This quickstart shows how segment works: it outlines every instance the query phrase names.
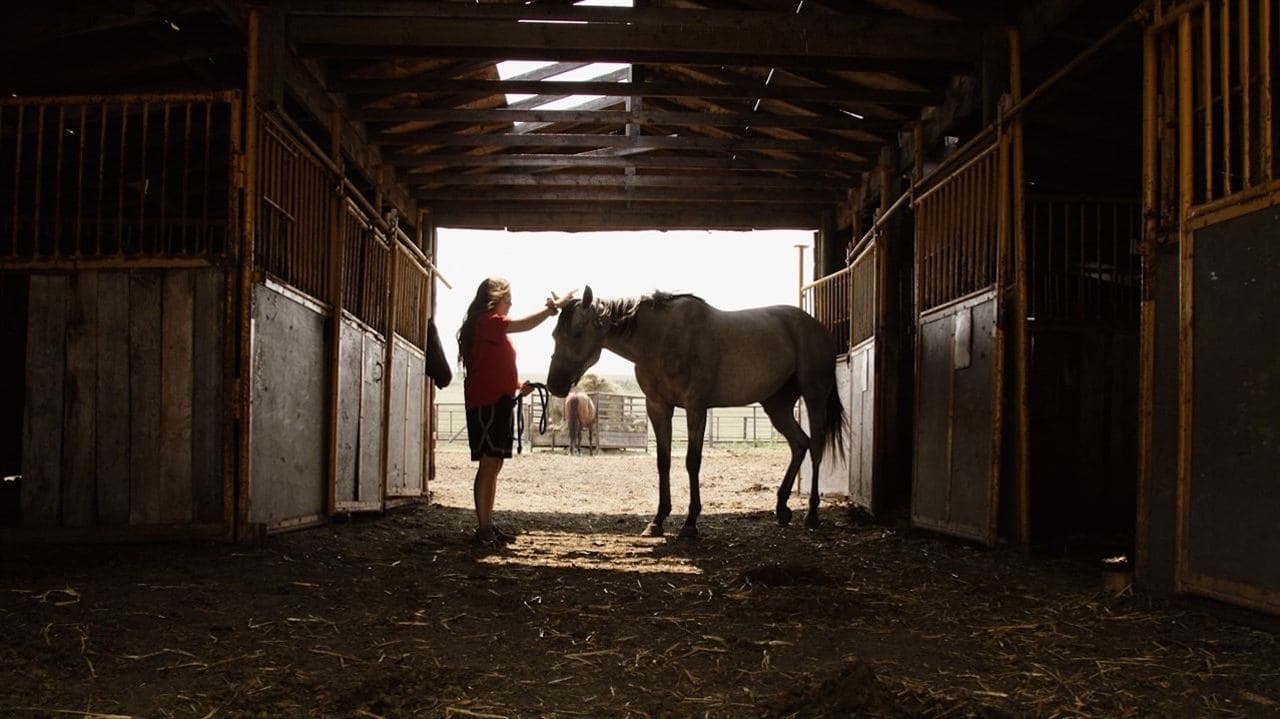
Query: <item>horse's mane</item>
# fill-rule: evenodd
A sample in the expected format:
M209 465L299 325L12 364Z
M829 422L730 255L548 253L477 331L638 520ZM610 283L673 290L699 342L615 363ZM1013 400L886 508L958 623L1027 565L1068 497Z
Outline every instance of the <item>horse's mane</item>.
M643 296L599 301L600 314L609 323L612 334L633 334L637 328L636 317L639 309L644 306L660 309L678 300L688 299L705 304L703 299L691 293L669 293L656 290L652 293Z

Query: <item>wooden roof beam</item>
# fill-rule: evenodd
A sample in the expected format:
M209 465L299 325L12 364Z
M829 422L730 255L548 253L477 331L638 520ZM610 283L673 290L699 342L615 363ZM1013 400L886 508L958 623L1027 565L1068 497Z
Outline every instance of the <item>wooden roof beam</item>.
M472 188L444 189L420 189L412 191L411 196L420 203L515 202L572 202L595 203L670 202L673 196L669 188L644 187L602 188L592 187L521 187L517 188L487 188L481 193ZM845 188L791 190L778 188L718 188L705 185L701 187L681 189L679 196L682 201L755 205L792 204L810 204L819 203L833 205L846 199L849 191Z
M829 102L863 102L890 105L926 106L939 104L943 96L928 90L888 90L849 85L841 87L779 85L754 85L743 83L688 83L585 81L435 80L424 78L398 79L344 79L333 82L329 90L354 95L389 95L405 93L442 93L481 97L510 94L555 95L595 95L615 97L689 97L735 99L803 100Z
M463 175L455 173L441 173L422 176L409 174L405 179L415 184L415 190L438 186L548 187L595 187L616 188L621 187L764 188L779 188L795 190L822 190L836 188L851 188L856 182L850 178L833 177L810 172L799 176L766 173L748 175L744 173L715 174L646 175L562 173L530 174L524 173L496 173Z
M472 5L460 3L420 3L412 16L370 16L363 3L350 9L351 15L325 16L292 14L290 27L292 40L303 54L337 57L441 56L592 62L641 62L769 66L788 65L838 69L858 66L860 59L963 61L979 57L980 29L957 23L940 23L880 16L808 16L778 12L693 11L566 6L554 9L565 22L519 22L532 8L553 9L549 6ZM497 7L510 15L501 19L464 19L426 16L435 11Z
M406 169L452 167L524 168L563 168L572 167L670 169L698 169L732 171L768 170L775 171L819 171L854 175L871 168L875 164L867 160L836 160L819 156L796 160L779 159L745 154L735 156L703 157L652 155L615 156L591 153L567 154L477 154L449 153L445 154L392 154L384 160L393 167ZM405 178L414 182L416 173L411 172Z
M787 140L767 138L724 138L654 135L634 136L560 133L556 134L459 134L443 132L412 132L396 133L384 132L373 135L371 139L380 146L561 147L616 148L746 151L774 151L798 153L833 153L876 154L883 143L832 137L821 140Z
M816 229L827 206L779 205L763 212L756 208L728 205L691 204L687 205L623 207L548 206L544 203L443 203L431 206L432 218L438 227L473 229L508 229L512 231L578 231L674 229L700 230Z
M800 129L851 130L873 133L891 133L899 130L903 122L871 118L859 119L849 114L830 112L820 115L810 114L744 113L727 111L705 113L644 109L637 112L572 109L558 110L532 109L493 109L483 110L436 108L370 108L355 112L354 118L370 122L435 121L464 123L470 125L485 123L553 123L620 124L637 121L640 125L747 127L768 127Z

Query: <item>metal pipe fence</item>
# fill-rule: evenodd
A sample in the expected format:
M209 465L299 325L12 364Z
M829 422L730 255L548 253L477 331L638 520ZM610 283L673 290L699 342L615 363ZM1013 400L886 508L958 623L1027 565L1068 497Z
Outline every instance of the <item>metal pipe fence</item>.
M757 404L744 407L726 408L714 408L708 411L707 427L704 441L707 446L734 445L786 444L786 439L776 431L762 407ZM437 403L435 407L437 420L433 439L440 444L467 443L465 409L463 403ZM673 419L673 442L684 443L688 441L687 425L684 410L676 409ZM651 445L654 440L653 432L650 426L647 439ZM531 430L526 424L526 434ZM529 439L526 435L525 442L529 445Z

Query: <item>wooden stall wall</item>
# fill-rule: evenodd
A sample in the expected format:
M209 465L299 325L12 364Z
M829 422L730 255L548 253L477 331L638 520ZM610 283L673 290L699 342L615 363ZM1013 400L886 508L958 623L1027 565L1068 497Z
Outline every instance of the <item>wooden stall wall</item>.
M318 522L327 515L328 479L329 372L328 333L332 277L324 253L341 200L332 171L280 114L259 112L257 142L257 210L255 220L252 337L249 505L246 521L272 531Z
M328 361L325 352L326 314L313 302L277 282L255 285L252 384L252 457L248 522L263 525L268 531L317 522L325 516L326 488L326 434Z
M910 405L913 392L914 293L911 243L913 222L908 211L911 192L900 182L893 182L885 164L878 171L882 187L880 208L864 234L848 247L848 266L802 287L802 306L828 327L841 350L836 369L846 415L845 464L831 468L848 476L848 495L852 505L885 522L905 515L909 496L912 412ZM801 486L808 481L808 467L801 466ZM836 479L824 472L823 485ZM900 192L890 204L892 191Z
M21 517L23 527L95 529L96 536L129 535L127 528L145 528L158 533L221 535L226 532L232 490L224 469L224 275L219 269L183 270L177 269L31 274L29 304L32 317L26 342L27 394L24 418Z
M849 381L845 404L850 436L847 455L849 470L849 498L853 504L875 515L883 502L878 500L875 479L877 445L884 440L877 436L877 378L888 379L876 371L879 346L876 332L880 306L879 260L878 247L870 246L851 263L851 306L852 310L848 364Z
M1280 442L1275 441L1276 407L1280 405L1280 350L1273 329L1280 316L1280 183L1274 149L1277 138L1273 79L1278 41L1276 10L1272 2L1206 0L1156 4L1144 55L1144 137L1145 211L1151 220L1146 253L1158 283L1144 314L1143 468L1140 516L1144 573L1159 580L1169 574L1163 534L1169 526L1166 471L1176 465L1173 588L1280 614L1280 577L1274 557L1280 552L1280 533L1274 518L1280 513L1275 468L1280 462ZM1178 425L1174 444L1156 409L1167 401L1172 371L1176 371ZM1178 249L1176 311L1164 286L1169 253L1158 242L1171 242ZM1168 346L1168 321L1177 316L1176 370ZM1156 102L1157 88L1170 101Z
M1280 331L1280 215L1280 207L1274 206L1208 224L1190 234L1188 257L1192 314L1186 351L1191 357L1190 384L1189 462L1184 480L1183 572L1190 589L1256 598L1259 603L1280 611L1280 485Z
M1005 184L1006 143L998 142L976 150L970 159L916 197L917 362L916 367L915 449L911 515L913 524L992 545L996 539L1003 425L1002 414L1004 365L1001 297L998 282L1002 234L1008 214Z
M21 317L10 304L1 315L23 371L9 375L17 391L6 393L5 417L21 416L20 499L8 519L25 536L117 538L200 536L231 536L233 495L229 398L233 378L227 266L235 251L236 177L230 170L238 153L239 96L235 93L180 93L176 94L0 98L0 165L14 169L0 177L0 255L7 291L19 289Z
M837 393L841 400L846 419L851 418L850 336L854 312L853 295L853 269L847 267L803 286L801 294L802 307L826 327L835 341L837 355L834 359ZM850 461L855 456L851 450L854 435L852 423L846 420L840 440L844 452L825 452L819 471L819 493L846 496L850 494ZM797 479L797 492L805 497L812 486L812 464L806 456L806 461L801 465ZM807 413L802 399L798 406L798 418L803 431L809 432ZM830 238L835 236L829 232L825 236Z
M393 278L391 289L391 325L394 329L389 362L391 373L389 385L390 401L388 412L386 494L390 497L417 497L425 495L428 458L425 450L431 435L424 430L429 420L425 353L427 341L427 325L431 304L431 275L425 255L415 246L407 242L398 242L394 253Z
M338 373L337 462L334 493L335 511L381 510L384 442L384 414L387 300L386 291L391 248L384 233L371 222L367 213L348 200L343 207L342 321Z

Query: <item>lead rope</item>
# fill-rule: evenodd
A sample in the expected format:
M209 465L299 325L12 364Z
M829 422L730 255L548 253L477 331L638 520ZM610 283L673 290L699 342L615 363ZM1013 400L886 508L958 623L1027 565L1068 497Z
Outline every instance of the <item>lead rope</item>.
M547 425L547 407L549 400L549 391L544 383L530 383L537 394L541 405L541 414L539 422L539 434L545 434ZM522 443L525 425L523 406L525 401L522 394L518 397L517 418L517 454L522 453Z

